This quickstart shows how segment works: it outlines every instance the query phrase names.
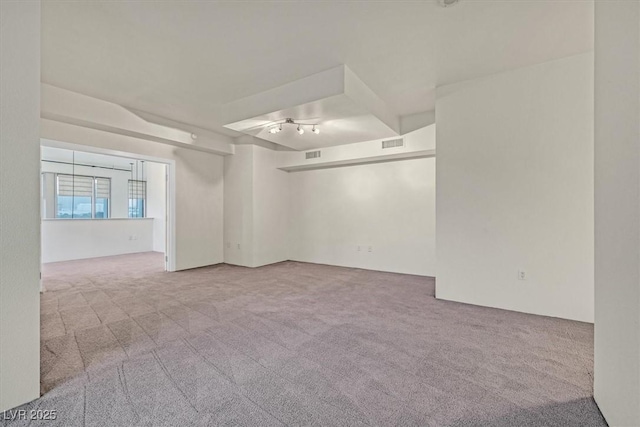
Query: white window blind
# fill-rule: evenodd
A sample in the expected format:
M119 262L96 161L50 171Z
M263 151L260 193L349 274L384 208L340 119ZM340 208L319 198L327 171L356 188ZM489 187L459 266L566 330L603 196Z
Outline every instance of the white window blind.
M129 180L129 218L142 218L146 217L146 181L134 180Z
M146 181L141 181L129 180L129 199L146 199Z
M56 174L56 187L55 218L79 218L83 219L100 218L100 219L109 218L110 214L111 182L110 178L75 175Z
M103 198L107 199L110 198L110 186L111 180L107 178L96 178L96 198Z
M61 196L88 197L93 197L93 192L94 178L90 177L73 175L67 175L59 174L57 182L58 186L58 195Z

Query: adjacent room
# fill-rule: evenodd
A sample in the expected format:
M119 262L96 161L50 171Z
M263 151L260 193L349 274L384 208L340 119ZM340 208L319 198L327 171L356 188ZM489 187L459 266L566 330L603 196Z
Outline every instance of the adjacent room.
M164 260L166 249L167 177L164 164L137 159L58 148L50 141L43 141L41 156L41 210L42 264L144 252L157 252L160 258Z
M337 1L1 1L0 215L0 425L123 426L640 426L640 201L640 3L624 1L497 1L445 0L353 2Z

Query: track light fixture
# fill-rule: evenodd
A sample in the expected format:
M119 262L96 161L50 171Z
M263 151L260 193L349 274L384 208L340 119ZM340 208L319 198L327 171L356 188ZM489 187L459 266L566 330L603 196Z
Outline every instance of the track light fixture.
M296 122L294 119L288 118L283 121L275 124L269 125L271 126L268 131L269 133L274 134L279 133L283 128L283 124L288 124L297 126L296 131L302 136L305 132L304 126L312 126L312 131L315 135L320 133L318 126L320 125L313 123L302 123Z
M282 124L274 126L269 129L269 133L273 134L280 133L278 132L282 131Z

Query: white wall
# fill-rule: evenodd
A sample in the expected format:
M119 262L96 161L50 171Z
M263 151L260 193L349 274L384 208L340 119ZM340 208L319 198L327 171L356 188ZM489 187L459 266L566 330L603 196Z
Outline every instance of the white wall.
M253 145L238 145L235 150L235 154L224 158L224 262L229 264L245 266L252 266L253 260L252 236L253 232Z
M100 219L60 219L42 220L42 262L45 263L108 256L132 253L154 251L154 220L150 218L139 218L137 219L112 219L108 220Z
M225 157L225 263L253 267L288 260L288 233L289 199L288 186L289 180L287 172L277 170L279 152L254 145L237 145L235 155Z
M595 300L594 391L595 399L610 426L640 426L640 119L640 3L617 1L596 2L595 15L595 217Z
M0 78L0 412L19 405L39 397L40 364L39 357L40 308L39 303L40 239L39 216L39 171L40 165L39 142L40 87L40 1L20 2L2 2L0 4L0 61L2 69Z
M156 143L182 148L224 155L233 153L234 148L230 137L191 126L189 130L183 129L185 125L163 118L141 112L134 113L128 109L113 103L53 86L42 82L41 87L41 118L103 131ZM197 139L191 138L193 132L197 135Z
M244 138L245 144L237 145L235 155L225 157L225 263L253 267L274 263L290 259L294 260L434 276L435 270L435 159L423 158L299 172L286 172L277 168L285 166L307 166L302 152L277 151L251 143L251 139ZM339 162L360 157L372 160L381 155L380 140L363 143L324 148L322 161ZM435 149L435 133L432 126L405 135L406 146L386 152L405 153ZM319 167L317 159L309 163Z
M185 269L222 263L224 258L223 245L223 157L190 150L174 150L174 157L176 165L176 240L177 269Z
M424 158L290 173L290 256L292 260L429 276L435 276L435 158Z
M290 175L286 172L277 169L279 152L258 146L253 146L254 173L253 178L253 266L259 266L282 261L289 259L288 235L289 217L289 189Z
M401 136L404 146L382 149L381 141L397 138L389 138L321 148L321 156L317 158L307 159L305 151L281 151L277 152L278 163L277 167L289 170L299 170L329 166L368 163L404 158L418 157L428 155L433 156L435 147L435 125L429 125Z
M437 255L438 261L436 294L438 298L532 313L592 322L594 318L593 156L593 55L588 53L503 73L439 90L436 111L438 151L437 156ZM518 270L526 271L526 281L518 280Z
M153 251L165 253L166 235L166 177L166 165L152 162L145 162L147 185L147 218L153 218Z

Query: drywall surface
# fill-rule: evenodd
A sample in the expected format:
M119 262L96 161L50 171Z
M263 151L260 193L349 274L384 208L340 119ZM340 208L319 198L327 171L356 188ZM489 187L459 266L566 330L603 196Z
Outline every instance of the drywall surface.
M286 260L289 256L288 244L289 208L289 173L277 169L278 152L259 146L252 146L253 154L253 251L252 266L256 267Z
M595 4L595 282L594 381L594 397L610 426L640 426L640 120L640 2L604 1Z
M137 154L175 161L175 169L176 201L175 205L176 265L177 270L199 267L223 262L223 158L217 155L180 148L131 137L46 119L41 119L41 132L42 138L127 153Z
M258 145L237 145L235 154L225 157L225 262L250 267L256 267L289 259L303 261L433 276L435 270L435 159L417 159L290 173L277 169L290 153L272 150ZM429 133L422 132L425 139L429 140ZM347 156L353 153L347 149L343 154Z
M294 151L278 151L277 156L277 167L289 170L298 170L320 168L330 165L345 163L369 163L381 161L397 156L416 157L424 157L424 153L432 153L436 145L436 134L435 125L429 125L396 138L391 138L327 147L319 149L321 155L316 158L306 159L306 152ZM382 148L382 141L396 140L401 138L404 144L398 147Z
M183 125L139 111L133 111L113 103L53 86L42 82L41 89L42 104L41 117L52 120L150 141L177 147L224 155L233 153L234 148L230 137L202 129L192 127L190 131L180 129ZM195 131L196 138L191 137Z
M153 218L153 251L165 253L166 248L166 213L167 207L166 190L166 165L152 162L146 162L147 198L147 218Z
M250 267L256 267L286 260L288 259L288 213L289 206L288 173L277 169L278 152L273 150L250 144L236 146L235 155L225 157L224 179L225 259L226 263Z
M300 261L421 275L435 276L435 158L426 158L289 173L290 197L290 259Z
M438 152L437 157L437 256L438 260L436 296L443 299L590 322L594 321L593 104L593 54L588 53L507 72L439 90L436 111ZM519 272L524 272L526 280L519 280Z
M154 218L137 218L135 219L64 219L42 220L42 262L45 263L108 256L132 253L153 251L154 241Z
M253 263L252 255L253 211L253 145L238 145L235 150L235 154L224 158L224 261L230 264L250 267Z
M40 265L40 185L39 174L40 164L39 131L40 101L40 1L20 2L2 2L0 4L0 61L2 68L0 75L0 361L0 412L14 407L39 397L40 363L39 357L40 317L39 279Z

